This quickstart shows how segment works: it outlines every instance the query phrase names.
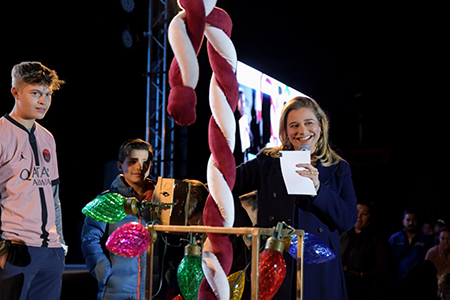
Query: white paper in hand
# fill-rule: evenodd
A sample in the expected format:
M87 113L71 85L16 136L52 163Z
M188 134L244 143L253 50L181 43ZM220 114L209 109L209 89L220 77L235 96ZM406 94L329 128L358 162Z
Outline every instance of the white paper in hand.
M316 190L313 181L309 178L301 176L295 171L301 169L295 166L300 163L305 164L310 164L310 151L280 151L280 161L283 178L289 195L317 195Z

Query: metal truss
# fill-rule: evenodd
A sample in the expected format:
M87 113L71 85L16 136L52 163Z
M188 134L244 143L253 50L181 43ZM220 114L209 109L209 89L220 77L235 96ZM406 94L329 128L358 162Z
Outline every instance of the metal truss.
M149 0L148 30L146 34L148 42L147 63L147 74L146 125L146 141L152 145L154 150L154 163L151 175L155 180L159 176L164 177L173 178L174 148L174 122L167 113L166 109L168 96L168 35L169 13L168 0Z

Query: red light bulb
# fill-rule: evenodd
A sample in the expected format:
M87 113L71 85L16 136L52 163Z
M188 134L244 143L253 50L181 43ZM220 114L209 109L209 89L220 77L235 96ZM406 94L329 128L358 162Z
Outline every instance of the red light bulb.
M282 253L284 248L284 244L280 239L280 235L282 228L279 223L275 232L274 236L269 238L266 243L265 250L260 253L259 264L259 300L268 300L272 299L279 289L286 275L286 265Z

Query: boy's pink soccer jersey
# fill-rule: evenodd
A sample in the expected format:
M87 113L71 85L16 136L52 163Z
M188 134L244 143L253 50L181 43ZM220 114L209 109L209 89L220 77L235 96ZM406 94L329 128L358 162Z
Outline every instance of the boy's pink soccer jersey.
M29 131L23 126L9 116L0 117L0 232L3 239L18 243L23 243L29 246L38 247L61 247L55 223L55 201L53 195L53 186L59 183L55 142L51 133L37 123Z

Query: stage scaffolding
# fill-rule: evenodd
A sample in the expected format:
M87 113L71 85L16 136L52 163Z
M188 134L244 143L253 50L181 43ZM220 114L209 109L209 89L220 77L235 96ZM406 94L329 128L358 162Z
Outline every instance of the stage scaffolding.
M173 10L173 6L168 3L169 0L149 0L148 30L145 34L148 43L147 58L147 86L146 109L146 141L152 145L154 150L154 163L151 174L153 178L164 177L173 178L174 148L174 121L167 113L166 109L169 89L168 82L168 26Z

